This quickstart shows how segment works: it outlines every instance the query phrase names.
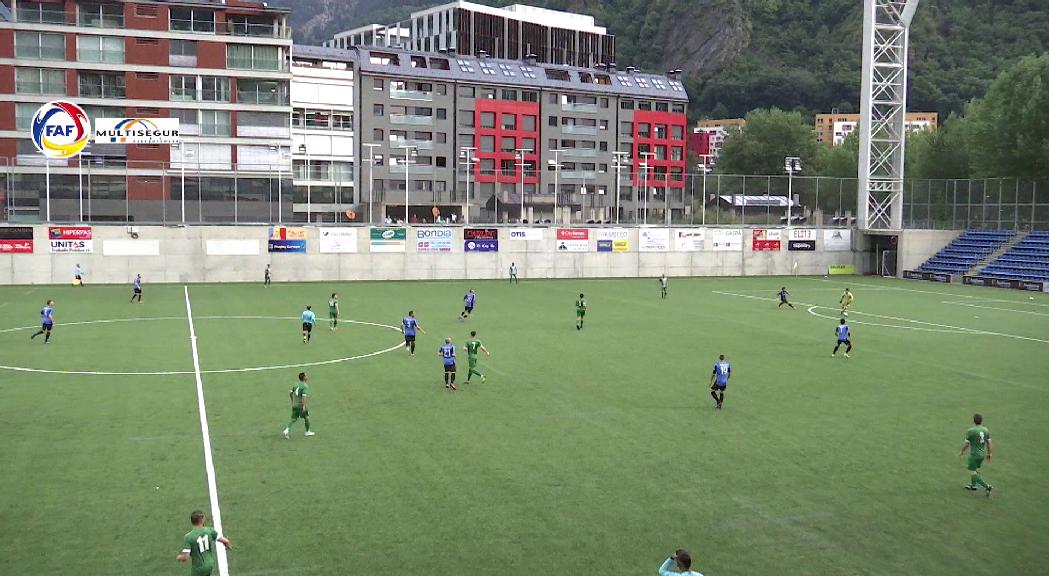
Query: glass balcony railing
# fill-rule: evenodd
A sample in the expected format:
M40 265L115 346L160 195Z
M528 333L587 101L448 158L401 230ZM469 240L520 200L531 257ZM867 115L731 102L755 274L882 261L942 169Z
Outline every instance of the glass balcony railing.
M276 59L245 58L235 57L229 57L227 60L227 67L231 69L268 71L285 71L287 68L287 61Z
M407 167L408 174L413 175L431 175L434 171L434 166L430 165L405 165L402 163L390 166L390 173L404 174Z
M562 105L562 110L566 112L595 113L599 110L596 104L573 103L565 102Z
M401 114L390 114L390 123L398 125L433 125L433 116Z
M592 126L572 125L570 124L561 126L562 133L580 135L597 135L597 126Z
M434 93L415 90L392 88L390 90L390 95L391 99L404 100L409 100L432 101Z
M433 148L434 141L430 140L419 140L409 139L391 138L390 143L391 147L396 148L414 147L423 150L428 150Z
M574 148L568 148L563 152L564 156L569 157L584 157L589 158L596 157L597 153L596 149Z
M254 23L226 21L226 34L234 36L259 37L262 38L286 38L290 37L290 30L275 23Z
M562 170L560 173L560 178L570 180L574 179L589 180L595 179L597 175L597 171L583 170Z

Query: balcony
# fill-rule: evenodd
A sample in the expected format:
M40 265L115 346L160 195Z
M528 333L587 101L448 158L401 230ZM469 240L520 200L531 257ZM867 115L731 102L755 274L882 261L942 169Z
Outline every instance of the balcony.
M400 125L427 126L432 126L434 122L433 116L414 115L404 114L392 114L389 116L391 124Z
M420 140L395 138L391 137L390 140L390 144L392 148L400 148L400 149L413 147L422 150L429 150L433 148L434 141L430 140Z
M597 176L597 172L588 170L562 170L560 173L560 178L567 180L594 180Z
M289 70L287 60L275 59L253 58L235 57L227 57L227 67L231 69L243 70L266 71L276 71L281 72Z
M569 148L564 150L562 154L566 157L574 157L591 158L596 157L597 153L596 149L578 148Z
M404 165L403 163L399 163L390 166L389 168L391 173L398 174L404 174L406 167L409 175L432 175L434 172L434 166L430 165Z
M562 110L566 112L587 113L598 113L598 108L596 104L573 103L565 102L562 105Z
M392 88L391 86L389 93L391 99L400 100L413 100L426 101L428 102L433 100L433 93L424 91Z
M592 126L574 125L570 124L568 125L562 125L561 128L562 133L566 134L581 135L597 135L597 126Z
M225 34L233 36L239 36L263 38L290 38L291 34L289 28L273 23L254 23L227 21L225 24Z

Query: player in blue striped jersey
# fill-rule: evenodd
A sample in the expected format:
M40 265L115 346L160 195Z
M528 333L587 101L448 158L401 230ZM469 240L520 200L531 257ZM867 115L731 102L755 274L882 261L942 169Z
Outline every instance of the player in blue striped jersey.
M846 344L846 349L844 354L845 358L849 358L849 354L852 350L851 335L850 328L843 317L836 329L837 343L832 353L832 357L836 355L837 352L842 344Z
M720 410L722 407L724 399L724 392L728 385L731 374L731 364L725 359L725 355L722 354L714 365L710 381L710 392L716 403L715 409Z
M414 316L414 311L410 310L407 316L402 319L402 329L405 339L405 349L413 356L415 352L416 331L419 331L425 334L425 331Z
M444 367L444 374L445 388L452 390L458 390L455 385L456 369L455 361L456 357L456 348L450 337L446 337L444 343L439 349L438 354L442 359Z
M464 311L460 315L459 320L465 320L471 315L475 305L476 299L476 294L473 289L470 289L464 297Z

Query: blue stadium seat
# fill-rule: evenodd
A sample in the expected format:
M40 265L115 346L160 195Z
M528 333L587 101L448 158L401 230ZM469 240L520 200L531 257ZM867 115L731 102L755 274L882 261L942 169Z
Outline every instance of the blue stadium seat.
M980 275L997 278L1008 279L1040 281L1049 281L1049 232L1030 232L1007 251L986 266L980 271Z
M966 272L1013 237L1014 231L980 230L968 230L918 267L919 271L961 274Z

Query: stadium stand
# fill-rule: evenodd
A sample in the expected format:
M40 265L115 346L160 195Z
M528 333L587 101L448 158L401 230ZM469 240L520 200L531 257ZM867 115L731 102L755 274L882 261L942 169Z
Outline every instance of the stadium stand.
M917 271L957 274L964 274L977 265L1014 236L1014 231L1006 231L968 230L918 267Z
M1049 282L1049 231L1030 232L1030 233L1000 256L991 262L980 271L980 276L1012 280L1027 280L1043 282Z

